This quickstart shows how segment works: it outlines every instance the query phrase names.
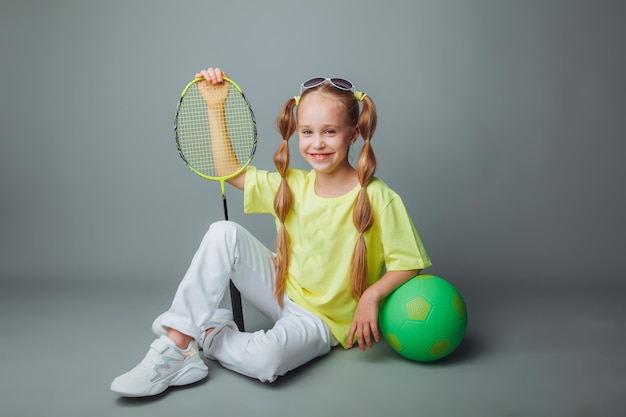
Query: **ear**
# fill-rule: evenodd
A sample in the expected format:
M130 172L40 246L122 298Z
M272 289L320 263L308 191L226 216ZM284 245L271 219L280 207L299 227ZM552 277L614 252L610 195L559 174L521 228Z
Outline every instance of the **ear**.
M357 125L354 129L351 139L351 144L354 144L355 142L358 138L360 132L358 127Z

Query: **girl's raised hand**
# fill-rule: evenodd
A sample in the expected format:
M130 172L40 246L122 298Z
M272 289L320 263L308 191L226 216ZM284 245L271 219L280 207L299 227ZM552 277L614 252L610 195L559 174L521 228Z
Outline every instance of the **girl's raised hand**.
M229 89L229 85L223 82L223 77L228 75L219 68L209 68L196 74L196 78L203 78L207 81L199 81L197 84L200 92L204 100L209 107L222 104L227 100Z
M199 72L195 75L195 78L204 78L212 84L217 84L223 82L223 76L229 77L222 69L218 68L207 68L209 69L204 69Z

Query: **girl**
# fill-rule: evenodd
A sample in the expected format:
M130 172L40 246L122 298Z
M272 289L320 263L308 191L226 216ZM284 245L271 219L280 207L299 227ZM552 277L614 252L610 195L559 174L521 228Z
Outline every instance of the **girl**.
M275 217L278 231L275 254L238 224L222 220L210 226L178 288L170 309L155 320L153 331L159 335L140 364L111 383L111 390L125 396L147 396L161 393L170 386L190 384L206 377L208 370L198 352L241 374L269 382L316 357L326 354L337 344L350 349L355 342L362 351L379 341L378 308L380 299L432 264L399 196L375 176L376 160L370 143L377 121L375 105L367 94L357 91L349 81L336 78L314 78L301 85L300 95L288 100L280 111L276 124L283 139L274 157L277 172L261 171L252 166L227 182L244 191L244 210L248 213L268 213ZM247 333L238 331L230 311L218 308L230 279L243 295L274 324L271 329ZM309 172L289 168L289 139L297 129L300 154L312 168ZM195 75L206 79L203 89L223 91L225 73L218 68L210 68ZM349 150L360 135L364 142L355 168L349 162ZM226 94L222 98L208 103L213 109L223 107ZM226 137L221 149L228 153L229 143Z

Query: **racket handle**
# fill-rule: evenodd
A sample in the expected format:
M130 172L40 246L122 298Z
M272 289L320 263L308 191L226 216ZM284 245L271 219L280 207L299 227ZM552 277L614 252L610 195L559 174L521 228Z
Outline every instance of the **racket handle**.
M230 287L231 305L233 313L234 320L237 326L240 331L245 331L244 324L242 308L241 295L239 291L236 287L232 281L230 281Z
M236 324L239 330L243 332L245 330L243 316L241 297L241 295L239 291L231 280L230 285L231 306L233 313L233 317ZM227 201L225 193L222 187L222 195L224 211L225 220L228 221L229 219L228 214ZM223 182L221 184L224 188Z
M223 193L222 198L223 196L223 200L224 214L225 220L229 220L228 211L227 203L225 195Z

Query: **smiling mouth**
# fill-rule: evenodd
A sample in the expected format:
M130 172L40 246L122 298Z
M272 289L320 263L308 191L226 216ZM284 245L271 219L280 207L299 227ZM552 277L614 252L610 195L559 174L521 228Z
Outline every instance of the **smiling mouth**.
M312 159L319 160L323 160L328 158L332 154L309 154Z

